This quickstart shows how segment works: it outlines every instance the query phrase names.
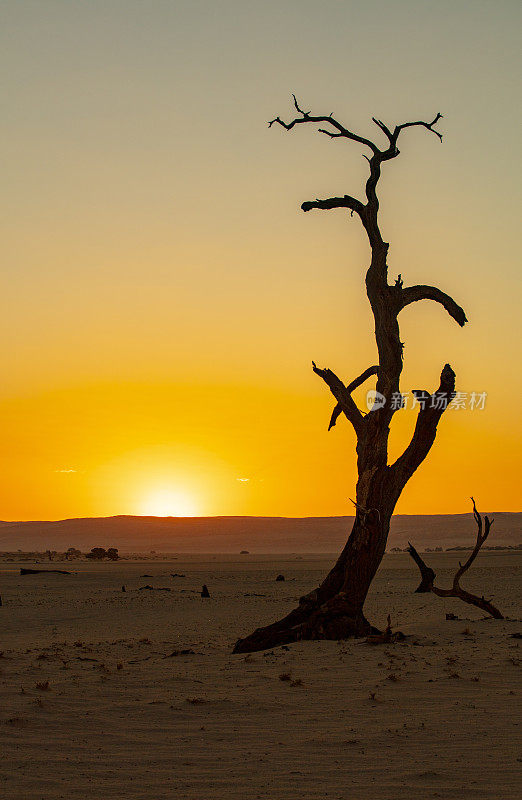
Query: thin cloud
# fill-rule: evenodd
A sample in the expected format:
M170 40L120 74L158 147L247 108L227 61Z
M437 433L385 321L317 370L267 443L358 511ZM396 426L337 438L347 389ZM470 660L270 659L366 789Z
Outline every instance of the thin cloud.
M60 470L56 470L53 472L60 474L68 474L75 473L79 472L75 469L58 469Z
M236 480L240 482L248 482L252 479L249 478L243 477L237 477Z

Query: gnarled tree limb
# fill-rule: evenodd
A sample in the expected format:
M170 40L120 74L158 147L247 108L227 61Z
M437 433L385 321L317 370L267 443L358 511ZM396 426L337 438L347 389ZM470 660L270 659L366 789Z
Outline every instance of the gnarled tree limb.
M371 366L364 371L361 375L356 378L346 387L346 391L350 394L354 391L370 377L378 374L379 368L378 366ZM338 418L343 411L341 406L338 402L333 410L328 429L328 432L333 427L334 427Z
M322 200L317 198L315 201L307 201L302 203L301 208L304 212L314 209L329 210L339 208L346 208L351 210L352 214L355 212L361 215L364 209L363 203L347 194L342 197L330 198Z
M428 130L436 135L442 143L443 137L441 133L434 129L435 124L442 118L442 114L438 113L430 124L424 121L409 122L396 126L394 133L395 141L396 141L401 131L409 127L418 126L423 126Z
M433 128L442 117L440 113L437 114L432 122L421 121L409 122L395 126L393 133L381 120L372 117L372 121L385 133L390 143L390 150L395 151L398 138L401 131L407 128L417 126L421 126L433 133L442 141L442 134Z
M440 419L454 395L455 387L455 374L450 365L446 364L441 373L440 385L437 391L432 395L424 391L414 390L420 407L414 432L410 443L403 453L389 469L395 489L399 494L406 483L427 455L435 439L437 426Z
M413 545L409 543L408 552L417 564L421 573L421 582L415 592L431 592L441 597L454 597L479 608L496 619L503 619L503 615L490 601L466 591L460 587L460 578L469 568L477 556L482 546L488 537L493 521L486 516L484 518L485 526L482 534L483 527L482 518L476 508L475 501L471 497L473 504L473 512L478 529L475 547L467 560L464 564L459 563L459 568L454 577L451 589L442 589L434 585L436 575L433 569L428 567Z
M448 295L436 287L425 285L416 285L402 289L401 300L401 307L403 308L412 303L423 300L432 300L441 304L452 318L462 327L468 321L464 310Z
M363 416L352 398L351 394L341 380L329 369L321 369L316 366L315 362L312 361L313 371L322 378L329 387L332 393L340 406L342 411L353 426L357 434L360 434L364 420Z
M295 125L305 123L323 123L331 125L334 131L319 130L333 138L343 137L360 143L370 148L374 153L379 151L377 145L368 139L352 132L346 128L334 118L332 114L325 116L312 116L309 112L305 112L300 108L296 99L295 95L292 95L296 109L301 116L293 120L289 123L285 123L279 116L269 122L267 126L271 127L275 122L287 130L291 130Z
M460 578L469 568L477 556L482 546L486 540L488 538L491 526L495 520L490 520L487 515L484 518L484 533L482 518L476 507L475 501L473 497L471 497L474 517L477 524L477 537L475 547L467 560L463 565L459 563L459 569L456 574L454 580L454 587L458 587Z

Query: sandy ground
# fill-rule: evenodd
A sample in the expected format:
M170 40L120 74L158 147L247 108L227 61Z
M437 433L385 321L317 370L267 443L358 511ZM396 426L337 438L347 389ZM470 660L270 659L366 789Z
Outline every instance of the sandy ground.
M329 568L333 557L185 557L169 562L72 563L73 575L20 576L17 564L0 564L1 623L0 797L19 800L104 798L206 800L217 798L392 800L405 797L509 800L520 793L521 748L516 726L520 694L520 647L510 634L520 630L520 553L482 553L463 583L468 588L493 597L509 620L481 620L481 612L456 601L412 594L419 577L407 554L387 555L367 603L367 617L382 627L389 612L395 626L412 635L404 644L370 646L360 641L302 643L246 657L230 655L234 639L290 610L300 595L312 589ZM429 554L441 585L459 554ZM144 584L171 588L171 592L138 591ZM211 600L198 596L203 581L210 588ZM169 657L173 650L191 649L195 653ZM445 621L445 612L458 613L460 621ZM279 571L286 575L285 583L274 582Z

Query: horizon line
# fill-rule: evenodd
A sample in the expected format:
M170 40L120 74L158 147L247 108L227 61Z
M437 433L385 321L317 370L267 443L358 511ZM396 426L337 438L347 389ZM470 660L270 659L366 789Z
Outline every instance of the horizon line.
M0 525L13 525L30 523L45 524L89 520L130 519L167 520L201 520L224 519L271 519L294 520L321 519L352 519L356 516L352 514L291 516L285 515L245 515L237 514L201 515L149 515L127 514L116 514L112 515L67 517L52 519L40 519L8 520L0 519ZM435 517L472 515L472 511L464 512L422 513L402 513L394 514L391 518L400 517ZM488 515L499 514L521 514L522 511L488 511Z

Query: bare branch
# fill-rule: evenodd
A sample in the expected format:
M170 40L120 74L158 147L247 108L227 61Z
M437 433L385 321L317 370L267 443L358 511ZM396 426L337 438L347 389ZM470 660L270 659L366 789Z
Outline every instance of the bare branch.
M477 524L477 537L475 547L464 565L459 564L459 569L456 574L454 580L454 586L458 587L460 578L469 568L475 559L484 543L488 537L491 526L494 521L485 516L485 524L484 533L482 533L483 527L482 517L478 511L473 497L472 496L473 510L474 517Z
M468 321L464 310L448 295L435 287L424 285L416 285L402 289L402 308L412 303L422 300L432 300L441 304L452 318L462 327Z
M375 153L379 153L379 148L371 140L354 133L346 128L334 118L331 114L327 116L313 116L308 112L304 112L299 106L295 96L293 94L294 103L296 110L302 115L288 123L284 122L279 116L268 122L270 128L275 122L287 130L291 130L296 125L304 123L323 123L331 125L337 133L331 132L331 133L321 128L321 132L332 136L332 138L343 137L355 141L368 147Z
M378 366L371 366L364 371L361 375L356 378L346 387L346 391L350 394L354 391L370 377L378 374L379 368ZM338 418L343 411L342 407L338 402L333 410L328 429L328 431L335 426Z
M350 393L340 379L329 369L321 369L316 366L315 362L312 362L314 372L322 378L328 386L341 407L342 411L353 426L358 436L361 432L364 419L360 411L357 407Z
M417 551L412 544L408 541L408 552L417 564L421 573L421 582L415 591L417 593L431 592L436 575L432 568L427 566Z
M305 112L299 107L297 99L295 94L292 94L293 101L295 107L298 112L299 113L306 117L310 115L310 112Z
M338 138L343 137L343 133L334 133L334 132L319 128L317 132L322 133L333 139L334 138Z
M460 578L470 567L488 536L492 522L486 516L484 534L482 534L482 518L476 509L475 502L472 497L474 515L478 530L476 544L470 556L464 565L460 564L453 580L452 589L442 589L434 585L436 575L432 568L428 567L413 545L409 543L408 552L417 564L421 573L421 583L415 592L431 592L441 597L454 597L481 609L497 619L503 619L503 615L489 600L470 593L460 587Z
M364 212L364 206L360 201L348 195L344 195L344 197L330 198L323 200L317 199L314 201L309 201L305 202L301 205L301 209L306 212L313 209L328 210L339 208L346 208L356 212L360 215Z
M392 144L393 140L393 135L388 127L382 121L377 119L374 117L372 117L372 121L384 132Z
M431 123L423 121L409 122L396 126L393 135L395 143L401 131L407 128L417 126L423 126L428 130L436 135L440 140L442 142L443 137L441 133L434 129L434 125L442 118L442 114L438 113L437 114Z
M415 394L421 402L413 437L410 443L404 452L390 468L390 472L396 491L400 492L406 483L427 455L435 439L437 425L443 413L454 395L455 387L455 374L450 365L446 364L441 373L441 379L439 389L432 395L426 392L415 390Z

